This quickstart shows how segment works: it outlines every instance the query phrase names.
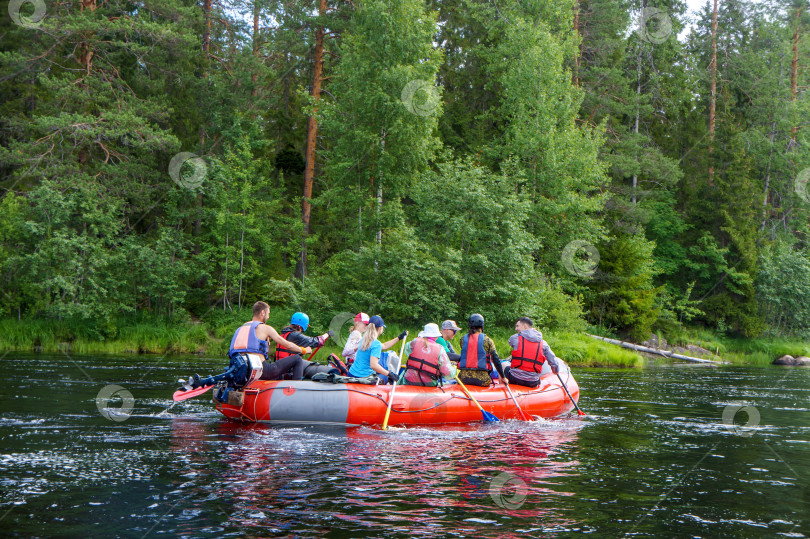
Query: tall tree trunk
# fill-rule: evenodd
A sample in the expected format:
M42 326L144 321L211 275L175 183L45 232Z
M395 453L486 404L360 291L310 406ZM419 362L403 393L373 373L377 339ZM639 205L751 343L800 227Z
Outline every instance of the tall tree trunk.
M776 123L773 119L771 123L771 128L769 136L770 145L768 163L766 169L766 173L764 183L764 195L763 199L762 222L760 230L764 230L767 220L767 207L769 195L769 187L771 175L771 169L773 153L773 147L776 129Z
M636 106L636 112L633 131L636 136L639 132L640 114L641 77L641 66L642 46L640 42L639 45L637 60L637 93L636 97L637 101ZM635 172L632 177L632 191L631 200L632 204L637 204L637 188L638 178Z
M88 42L81 42L76 49L76 57L80 64L85 68L85 72L89 75L92 68L92 60L94 56L94 52ZM93 13L97 7L95 0L80 0L80 11L88 10Z
M254 57L259 57L259 23L260 7L259 0L254 0L253 9L253 34L252 39L253 53ZM253 84L252 96L256 97L258 95L257 74L255 70L251 73L251 80Z
M583 38L580 31L579 24L580 7L579 0L576 0L573 7L574 11L574 23L573 25L574 31L580 35L580 41L575 59L572 77L573 77L572 82L576 88L579 84L578 76L582 53L582 40Z
M311 201L314 176L318 125L316 117L317 108L313 108L313 112L308 121L306 156L303 191L302 208L303 233L300 256L296 269L296 276L304 280L307 273L307 249L306 242L310 231L311 209ZM316 30L316 41L313 80L312 96L315 103L320 99L322 79L324 28L321 24ZM319 16L324 18L327 8L327 0L319 0Z
M203 205L203 196L202 191L198 191L196 199L197 213L194 224L193 235L196 237L201 234L201 221ZM205 131L203 127L200 127L199 132L199 153L204 154L205 136ZM195 245L195 254L199 252L199 251Z
M240 268L239 281L238 304L238 308L241 309L241 299L243 279L244 252L244 227L241 231L240 246ZM243 214L243 220L244 218L244 212Z
M205 23L205 27L202 42L202 48L206 57L206 63L203 69L203 78L207 78L207 64L208 54L210 50L210 38L211 18L212 0L204 0L203 5ZM199 236L201 232L201 219L203 203L203 197L202 192L197 192L197 215L194 226L194 235ZM205 139L205 129L201 126L199 132L199 149L201 155L204 151Z
M212 0L203 0L203 7L205 23L205 26L202 43L202 47L207 56L210 50L210 40L211 18Z
M358 239L362 239L362 213L363 199L364 201L362 186L358 186L358 201L360 201L358 208ZM357 242L358 248L362 244L361 240Z
M228 257L229 235L226 231L226 243L225 248L226 252L225 263L225 273L223 291L223 311L225 311L226 307L227 288L228 268Z
M377 185L376 200L376 242L379 246L382 240L381 219L381 214L383 203L383 201L382 168L378 167L379 176ZM381 132L381 150L380 157L384 156L384 152L386 133L385 128L383 128Z
M708 154L710 163L708 169L708 184L713 186L713 177L714 171L711 163L713 148L716 118L716 76L717 54L717 36L718 0L714 0L713 6L712 27L712 52L710 68L711 72L710 91L709 131L709 139Z
M376 208L377 214L377 222L376 241L378 245L381 244L382 236L380 218L383 201L383 193L382 186L378 184L377 193L377 204Z
M802 7L797 7L795 14L796 23L792 41L792 54L790 80L791 94L791 102L795 102L798 94L798 48L800 36L800 19L803 11ZM793 126L791 130L791 146L796 145L796 138L798 130L798 126Z

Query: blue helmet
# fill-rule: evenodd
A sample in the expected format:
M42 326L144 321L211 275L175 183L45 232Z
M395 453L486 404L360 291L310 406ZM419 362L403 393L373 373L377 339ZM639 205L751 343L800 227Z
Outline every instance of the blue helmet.
M306 331L309 325L309 316L301 312L297 312L292 315L290 323L292 325L297 325L301 327L302 331Z

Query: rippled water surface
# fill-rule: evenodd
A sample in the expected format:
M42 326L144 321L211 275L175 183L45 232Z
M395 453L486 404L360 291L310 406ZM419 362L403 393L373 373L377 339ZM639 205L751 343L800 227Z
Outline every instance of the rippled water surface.
M212 407L209 394L172 406L171 396L178 376L221 372L222 359L6 354L0 361L4 382L0 388L0 535L24 536L225 537L291 535L405 537L568 537L589 534L596 537L804 537L810 534L810 506L805 487L810 479L810 370L792 369L657 365L638 370L574 370L582 391L581 407L589 414L533 423L515 421L439 428L395 429L383 432L369 428L277 427L228 423Z

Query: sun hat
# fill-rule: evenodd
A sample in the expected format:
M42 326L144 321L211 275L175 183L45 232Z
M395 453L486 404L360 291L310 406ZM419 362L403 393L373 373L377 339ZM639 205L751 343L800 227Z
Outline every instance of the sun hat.
M429 323L424 326L424 331L422 332L422 336L428 338L436 338L441 337L441 334L438 325L434 323Z

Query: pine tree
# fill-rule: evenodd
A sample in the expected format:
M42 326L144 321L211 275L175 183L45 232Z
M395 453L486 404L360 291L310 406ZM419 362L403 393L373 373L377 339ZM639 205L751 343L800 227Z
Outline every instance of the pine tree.
M333 236L339 248L357 248L360 242L373 238L379 245L384 221L383 207L385 199L395 199L407 194L416 173L424 170L440 145L436 134L437 118L441 113L439 89L434 86L441 53L433 48L432 41L436 26L435 14L427 14L422 3L415 0L398 0L393 3L372 0L360 3L352 19L349 31L344 33L340 50L341 60L333 75L330 87L335 102L324 102L318 112L324 134L331 142L325 153L328 184L318 204L329 204L332 221L326 234Z

